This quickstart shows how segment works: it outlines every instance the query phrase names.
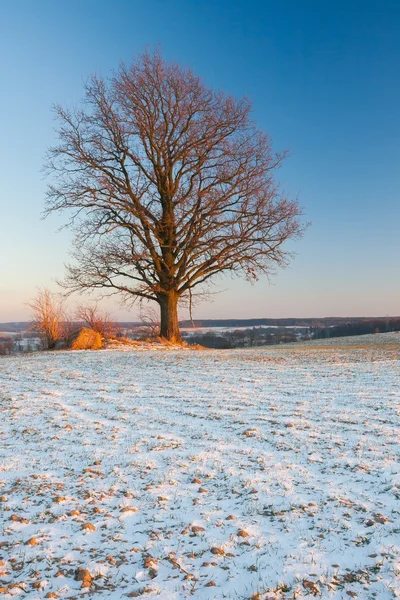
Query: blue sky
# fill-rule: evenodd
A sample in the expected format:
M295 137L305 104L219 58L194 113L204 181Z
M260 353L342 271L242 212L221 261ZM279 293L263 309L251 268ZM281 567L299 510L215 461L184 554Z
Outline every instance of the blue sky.
M142 50L160 45L165 58L190 66L211 86L238 96L248 95L253 102L255 120L272 136L276 149L290 148L292 154L279 174L284 188L291 196L298 196L312 225L305 237L291 248L298 253L288 269L280 272L270 284L265 279L253 286L240 280L225 279L218 285L223 291L211 301L196 306L194 317L225 317L343 316L400 314L400 167L400 35L400 4L393 0L302 1L184 0L107 0L2 0L0 7L0 72L1 76L0 119L0 321L26 319L30 314L24 303L35 294L36 286L56 287L54 279L62 277L72 234L65 230L57 231L64 221L63 216L40 220L46 186L41 169L46 148L55 141L52 103L68 106L81 100L83 80L93 72L106 76L122 61L128 61ZM117 319L135 319L137 312L119 308L115 301L108 303Z

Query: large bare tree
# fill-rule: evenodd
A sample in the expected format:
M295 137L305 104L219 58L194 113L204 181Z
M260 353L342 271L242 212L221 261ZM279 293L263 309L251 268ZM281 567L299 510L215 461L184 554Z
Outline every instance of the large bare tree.
M153 300L159 304L161 316L160 335L170 340L180 340L177 307L180 300L218 274L229 272L255 280L260 273L271 274L275 267L286 265L288 254L282 248L284 242L301 234L303 228L299 218L301 211L297 202L288 200L281 192L275 180L275 174L286 154L273 153L269 136L258 129L251 119L251 105L247 99L236 99L208 88L192 71L164 61L159 52L143 54L129 66L122 65L111 79L92 77L86 85L85 99L79 108L72 110L56 107L59 124L59 144L49 150L47 166L52 178L48 191L46 213L67 209L72 210L70 224L75 228L74 263L67 267L66 286L72 291L88 290L122 294L123 298Z

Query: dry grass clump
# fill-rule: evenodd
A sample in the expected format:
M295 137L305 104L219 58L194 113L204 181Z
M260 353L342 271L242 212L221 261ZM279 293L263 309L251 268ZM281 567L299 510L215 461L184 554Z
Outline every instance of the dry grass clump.
M183 340L168 340L162 337L158 337L154 342L163 346L173 348L183 348L193 350L206 350L207 348L198 344L190 344Z
M86 328L82 328L71 344L71 350L97 350L102 348L102 339L100 334L92 329Z
M207 350L207 348L197 344L191 345L184 341L178 342L172 342L160 337L137 340L124 337L111 337L105 341L105 347L109 349L135 349L142 350L149 349L147 350L158 349L173 349Z

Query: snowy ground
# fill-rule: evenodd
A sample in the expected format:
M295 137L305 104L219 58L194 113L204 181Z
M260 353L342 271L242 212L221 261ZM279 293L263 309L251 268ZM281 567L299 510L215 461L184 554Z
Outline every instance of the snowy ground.
M317 596L327 599L352 598L383 600L400 597L400 471L399 467L400 363L400 334L329 343L228 351L151 350L49 353L0 358L0 593L6 598L106 598L185 599L290 599Z

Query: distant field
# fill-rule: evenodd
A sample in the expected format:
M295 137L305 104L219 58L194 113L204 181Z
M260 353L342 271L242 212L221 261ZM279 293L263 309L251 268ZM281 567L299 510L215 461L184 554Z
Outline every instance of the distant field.
M311 348L315 346L326 346L333 347L337 346L348 347L356 346L363 347L368 347L391 346L395 349L397 348L400 352L400 332L391 332L387 333L369 334L356 336L342 337L335 337L331 338L314 340L310 342L302 342L301 345L309 346Z
M135 597L163 600L197 599L270 600L316 597L334 600L348 598L387 600L400 597L400 434L400 337L398 333L314 341L310 343L239 350L141 350L44 353L0 358L0 521L0 594L5 598L104 598L116 600Z

